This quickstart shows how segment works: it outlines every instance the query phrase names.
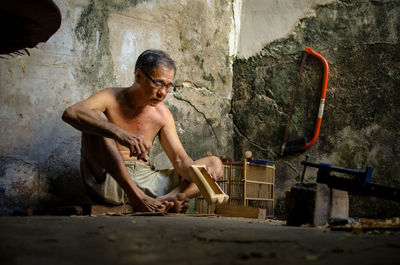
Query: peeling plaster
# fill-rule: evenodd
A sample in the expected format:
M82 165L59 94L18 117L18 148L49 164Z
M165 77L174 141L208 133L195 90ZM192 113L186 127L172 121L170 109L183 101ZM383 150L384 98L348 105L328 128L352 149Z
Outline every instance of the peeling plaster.
M238 51L239 36L241 24L242 1L243 0L231 0L230 7L231 5L232 19L232 25L231 30L229 36L229 55L232 56L236 56Z
M121 54L118 59L119 67L122 72L131 71L135 68L134 67L136 62L137 55L135 52L135 47L137 47L137 41L133 31L129 30L123 30L125 31L121 31L122 42L120 54Z
M246 0L241 13L240 39L238 45L238 50L237 54L238 58L248 58L257 54L265 45L278 39L287 37L294 29L301 18L312 16L314 11L314 7L318 4L325 4L337 1L335 0L283 0L275 1L269 0L265 1L253 0Z

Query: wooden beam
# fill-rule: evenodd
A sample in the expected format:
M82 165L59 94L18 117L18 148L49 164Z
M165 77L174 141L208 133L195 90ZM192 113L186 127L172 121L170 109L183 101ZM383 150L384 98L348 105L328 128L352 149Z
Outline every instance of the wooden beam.
M132 214L133 212L131 205L126 204L128 205L120 205L116 206L106 205L91 205L91 215L99 216L112 215L117 215Z
M216 207L215 213L218 215L230 217L240 217L258 219L265 219L266 217L266 209L249 207L236 205L226 204L217 204Z

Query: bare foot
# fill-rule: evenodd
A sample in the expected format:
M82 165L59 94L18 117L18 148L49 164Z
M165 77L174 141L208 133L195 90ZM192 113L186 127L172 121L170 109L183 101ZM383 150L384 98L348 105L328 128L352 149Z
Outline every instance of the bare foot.
M168 197L162 196L155 198L163 202L171 202L174 204L173 205L168 211L168 212L179 213L186 213L186 212L189 208L189 204L187 203L191 200L183 193L179 193L174 197Z
M174 206L174 202L168 201L160 201L153 198L143 193L144 194L142 194L136 198L129 198L129 199L134 211L145 212L165 212L169 210L170 208Z

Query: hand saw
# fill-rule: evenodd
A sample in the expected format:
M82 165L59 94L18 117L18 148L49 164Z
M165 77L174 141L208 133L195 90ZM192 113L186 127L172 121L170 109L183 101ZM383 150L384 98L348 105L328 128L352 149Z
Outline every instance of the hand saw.
M326 93L328 80L329 70L329 66L325 58L321 55L310 48L306 46L305 51L301 64L298 78L293 99L291 106L287 124L285 130L284 138L280 154L282 156L306 150L315 143L318 137L322 121L322 119L325 103ZM322 90L317 120L315 125L314 134L311 140L307 142L306 140L300 145L289 147L290 146L287 141L295 106L297 100L299 87L301 80L302 75L308 54L314 56L320 60L323 64L324 69L324 73L322 85Z

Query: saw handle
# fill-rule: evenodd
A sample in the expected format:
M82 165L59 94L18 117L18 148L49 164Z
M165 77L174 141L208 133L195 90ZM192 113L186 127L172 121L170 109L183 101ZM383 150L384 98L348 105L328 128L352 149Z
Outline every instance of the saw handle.
M304 146L300 149L304 150L308 148L313 145L316 141L318 137L321 125L325 102L328 79L329 71L329 66L325 58L321 55L310 48L310 47L306 46L305 51L309 54L317 58L323 63L324 69L323 81L322 86L322 90L320 102L318 114L313 136L311 140Z

